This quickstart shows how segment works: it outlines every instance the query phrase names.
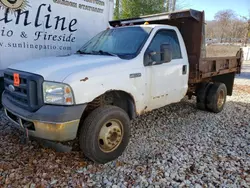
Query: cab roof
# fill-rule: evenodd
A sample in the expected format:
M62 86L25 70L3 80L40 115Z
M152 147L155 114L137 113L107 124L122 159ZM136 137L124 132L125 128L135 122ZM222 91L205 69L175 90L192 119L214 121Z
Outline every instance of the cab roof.
M150 25L153 24L161 24L178 28L182 36L186 46L190 67L190 73L191 71L190 77L197 78L197 69L199 69L200 64L200 60L206 56L205 41L205 15L204 11L199 11L191 9L186 10L172 12L169 12L158 14L144 16L135 18L110 21L110 25L114 27L134 25L142 25L146 22L148 22L150 27L156 27L156 25Z

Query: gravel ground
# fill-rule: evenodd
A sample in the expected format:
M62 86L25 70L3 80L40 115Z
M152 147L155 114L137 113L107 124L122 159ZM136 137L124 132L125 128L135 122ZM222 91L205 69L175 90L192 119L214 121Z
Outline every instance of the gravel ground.
M219 114L216 114L200 111L195 108L195 100L189 101L185 99L180 103L171 105L154 111L135 120L132 124L132 136L131 141L125 153L117 160L104 165L97 165L85 159L81 152L60 153L44 148L35 141L31 141L26 145L20 144L20 137L21 133L13 127L13 125L7 122L3 114L0 117L0 187L105 187L110 187L114 188L123 187L193 187L197 188L208 187L250 187L250 63L245 63L242 75L235 80L235 90L232 97L228 97L228 101L223 112Z
M242 69L242 71L241 75L237 76L236 84L239 85L250 85L250 80L249 82L250 78L250 61L246 61L248 62L244 62Z

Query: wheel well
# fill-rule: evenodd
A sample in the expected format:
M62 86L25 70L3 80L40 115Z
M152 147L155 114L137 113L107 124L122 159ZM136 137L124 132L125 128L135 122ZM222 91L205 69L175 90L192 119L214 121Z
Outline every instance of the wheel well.
M226 85L227 91L227 95L230 96L232 95L233 91L234 82L235 78L235 73L233 72L234 73L229 73L221 75L215 76L208 80L204 80L203 82L197 84L191 88L190 86L189 90L190 89L189 93L190 95L194 94L195 96L197 93L197 91L203 83L204 84L211 82L209 83L224 83Z
M229 74L225 74L213 77L212 80L213 82L217 82L224 83L226 85L227 91L227 95L230 96L232 95L233 91L234 81L235 77L235 73L227 73Z
M122 108L128 115L130 119L134 119L136 115L136 109L133 97L130 94L123 91L117 90L111 90L113 91L109 91L95 98L92 102L88 103L87 107L85 109L81 119L80 125L82 125L82 124L84 120L92 111L101 106L110 105L116 106Z

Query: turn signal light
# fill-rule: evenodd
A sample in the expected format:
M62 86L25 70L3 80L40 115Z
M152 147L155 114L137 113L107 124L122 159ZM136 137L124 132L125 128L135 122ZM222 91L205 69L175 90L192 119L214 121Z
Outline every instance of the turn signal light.
M66 103L72 103L72 98L68 97L67 99L66 97Z

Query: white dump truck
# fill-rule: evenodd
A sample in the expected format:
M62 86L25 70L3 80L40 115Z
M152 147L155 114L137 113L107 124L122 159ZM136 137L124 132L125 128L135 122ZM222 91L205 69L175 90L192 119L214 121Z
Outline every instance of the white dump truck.
M191 98L194 94L197 99L197 108L217 113L223 110L227 95L232 95L235 75L241 71L242 52L240 50L235 56L227 57L206 58L205 54L204 23L204 12L192 10L160 14L132 19L112 21L110 22L111 28L105 30L98 34L80 48L76 54L33 60L11 65L4 73L5 90L2 97L2 101L7 117L22 129L27 131L28 135L52 141L60 142L73 140L78 138L80 147L86 156L97 163L105 163L115 159L122 154L129 142L130 134L130 121L135 117L172 103L178 102L187 95Z
M109 25L108 21L113 19L113 9L114 5L112 0L40 0L0 0L0 94L3 90L3 71L9 66L16 63L27 60L50 56L66 55L74 53L86 42L99 32L106 29Z

